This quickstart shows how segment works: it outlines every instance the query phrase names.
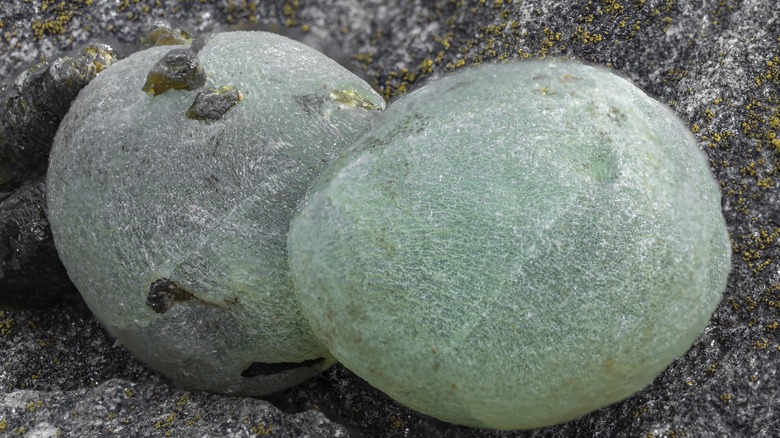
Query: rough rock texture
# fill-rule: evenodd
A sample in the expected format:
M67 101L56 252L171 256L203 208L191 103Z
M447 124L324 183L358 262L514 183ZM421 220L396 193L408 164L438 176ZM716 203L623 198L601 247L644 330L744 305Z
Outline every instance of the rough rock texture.
M45 203L46 186L43 174L15 191L7 198L0 201L0 286L2 290L0 297L0 304L11 307L28 308L40 308L49 306L66 294L78 294L72 283L68 281L65 269L58 257L47 218Z
M17 77L6 98L0 92L0 207L0 296L0 307L37 308L49 306L65 294L74 291L55 250L45 212L45 191L44 182L49 152L59 124L79 91L101 71L116 60L115 54L109 46L101 44L87 44L73 57L63 56L51 61L43 61L28 68Z
M126 56L152 22L163 17L195 33L220 25L294 27L293 32L348 61L388 97L410 89L428 77L475 62L498 58L565 56L612 67L676 111L695 134L722 186L724 212L734 247L733 266L727 291L711 322L687 354L675 362L646 389L628 399L574 421L548 429L506 433L470 430L433 421L391 402L340 367L269 399L287 412L316 406L332 420L345 426L352 436L387 437L577 437L581 436L644 437L697 436L772 437L780 434L778 371L780 367L780 271L780 201L777 184L780 83L780 13L773 2L762 0L695 0L683 2L663 0L493 0L468 2L408 0L403 2L335 0L160 2L73 1L69 2L9 0L0 7L0 71L7 82L13 73L45 56L58 55L92 39L111 43ZM42 313L7 312L3 315L0 342L5 357L0 373L4 394L19 391L76 391L117 378L140 385L155 380L120 348L115 348L93 320L64 304ZM19 417L7 403L0 410L0 433L39 425L34 415ZM166 396L134 409L133 419L148 428L134 435L150 434L160 399L172 403L176 396ZM73 392L52 415L62 419L82 397ZM188 436L185 423L172 423L171 436Z

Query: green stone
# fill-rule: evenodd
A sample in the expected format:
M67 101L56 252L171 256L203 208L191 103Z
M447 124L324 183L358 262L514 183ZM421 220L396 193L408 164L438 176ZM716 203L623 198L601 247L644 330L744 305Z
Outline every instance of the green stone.
M442 420L477 427L504 429L536 428L570 420L628 396L646 386L676 358L685 353L707 324L721 297L730 267L730 243L720 205L720 193L705 157L684 124L671 111L626 80L603 69L568 61L502 63L472 69L438 79L392 103L369 132L326 170L294 218L288 236L289 261L303 310L316 335L345 366L401 403Z
M369 85L317 51L283 37L261 31L216 34L197 51L180 45L156 47L134 54L103 72L82 91L60 127L52 152L48 177L48 212L57 248L70 276L97 317L136 357L189 388L235 394L256 395L277 391L314 375L334 363L331 354L314 339L297 305L287 263L286 236L292 212L320 170L373 121L385 104ZM345 104L330 97L334 94L349 94L364 105ZM147 93L148 82L168 85Z

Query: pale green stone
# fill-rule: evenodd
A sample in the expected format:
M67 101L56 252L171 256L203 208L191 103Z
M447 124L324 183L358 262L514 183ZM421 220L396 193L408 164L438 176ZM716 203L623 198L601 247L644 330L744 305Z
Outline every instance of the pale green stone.
M303 310L314 331L340 361L363 378L398 401L424 413L449 422L498 429L534 428L567 421L626 397L641 389L687 349L707 324L722 295L730 265L730 243L720 206L720 193L706 159L683 123L667 108L624 79L605 70L569 61L510 63L480 67L436 80L391 104L371 130L326 171L294 219L287 239L290 262Z
M287 266L286 237L291 213L323 166L357 135L365 131L385 104L369 85L317 51L286 38L263 32L218 33L197 54L207 82L188 80L186 89L158 89L156 95L142 91L151 68L170 50L187 50L187 46L162 46L137 53L107 69L82 91L62 124L54 144L48 176L48 208L56 245L70 276L99 320L142 361L188 387L234 394L263 394L281 389L316 374L334 363L330 354L313 337L298 308ZM197 100L221 105L222 115L209 120L208 111L193 104ZM337 101L332 94L349 94L358 105ZM272 365L252 367L255 361Z

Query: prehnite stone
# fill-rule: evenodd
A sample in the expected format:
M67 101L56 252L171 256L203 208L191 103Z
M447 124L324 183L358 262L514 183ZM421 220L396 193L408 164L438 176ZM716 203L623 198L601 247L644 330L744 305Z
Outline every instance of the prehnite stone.
M720 206L720 193L705 157L683 123L670 110L622 78L598 67L558 61L512 63L484 66L439 79L391 104L372 129L325 172L292 222L287 241L291 267L304 313L318 338L351 370L401 403L442 420L471 426L502 429L533 428L567 421L624 398L641 389L689 347L708 322L722 295L730 266L730 243Z
M100 321L144 362L188 387L232 394L265 394L304 380L333 364L333 357L313 337L297 306L287 264L286 239L291 213L322 168L351 140L366 129L385 104L369 85L317 51L281 36L256 31L215 34L197 53L186 46L155 47L133 55L109 68L82 91L62 124L55 141L48 174L48 210L56 245L70 276ZM149 87L205 73L205 80L186 81L188 87ZM164 56L175 50L178 58Z

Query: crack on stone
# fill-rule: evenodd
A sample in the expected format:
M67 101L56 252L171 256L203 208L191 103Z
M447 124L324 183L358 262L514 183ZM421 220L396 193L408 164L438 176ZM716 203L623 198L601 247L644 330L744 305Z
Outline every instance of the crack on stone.
M260 376L267 376L299 368L310 367L324 361L325 357L320 357L315 359L309 359L299 362L282 362L278 363L254 362L241 373L242 377L250 378Z

